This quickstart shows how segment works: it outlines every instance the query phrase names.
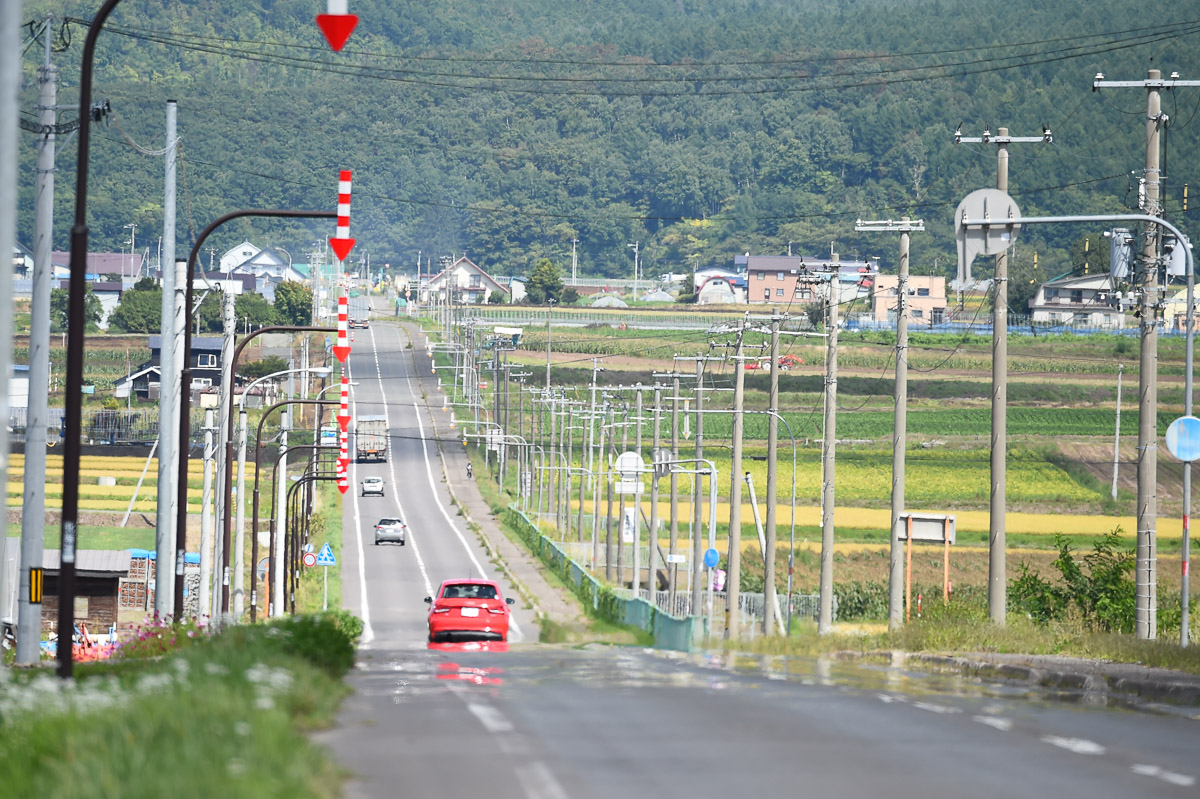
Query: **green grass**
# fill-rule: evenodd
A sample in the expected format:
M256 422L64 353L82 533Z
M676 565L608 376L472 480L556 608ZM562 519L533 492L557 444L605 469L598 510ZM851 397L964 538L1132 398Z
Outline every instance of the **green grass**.
M342 529L342 496L332 484L321 482L318 494L318 508L311 521L311 542L314 552L319 552L324 543L328 542L338 564L328 569L328 605L330 609L340 608L342 599L343 538ZM320 612L323 604L323 573L325 568L320 566L309 568L301 566L301 576L296 595L296 609L298 613Z
M213 639L159 659L79 665L74 702L65 702L61 681L45 672L21 674L0 687L6 714L0 730L0 756L4 763L5 796L145 797L258 799L267 796L330 798L340 794L342 776L325 751L308 741L305 731L329 724L346 689L339 678L345 669L320 669L322 657L304 649L321 641L306 641L305 626L292 624L281 627L234 627ZM28 713L19 711L21 696L33 705Z
M981 602L953 605L946 611L937 603L931 603L922 619L910 623L895 632L863 635L844 633L820 636L812 622L793 624L793 638L770 637L738 643L731 648L768 654L820 655L835 652L853 652L862 655L882 654L892 650L949 654L1002 653L1037 655L1061 655L1175 669L1200 675L1200 650L1194 647L1184 648L1169 642L1170 634L1160 631L1160 641L1141 640L1131 635L1098 632L1076 618L1043 626L1012 612L1003 628L988 623L986 607Z
M146 549L155 549L155 528L143 527L81 526L78 535L78 545L80 549L119 550L139 548ZM43 531L45 548L59 549L61 530L59 526L46 526ZM21 533L21 523L9 523L8 528L8 537L19 537Z

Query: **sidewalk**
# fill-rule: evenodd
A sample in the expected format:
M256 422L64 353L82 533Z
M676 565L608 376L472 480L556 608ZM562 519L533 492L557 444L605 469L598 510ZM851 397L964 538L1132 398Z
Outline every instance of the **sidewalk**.
M440 409L441 394L438 390L436 378L418 369L420 383L427 397L424 410L433 430L433 437L448 489L462 511L468 523L478 526L481 541L522 595L533 607L535 612L558 624L585 625L586 619L577 601L563 591L549 584L543 574L545 567L522 546L509 538L500 527L489 506L483 499L474 480L467 477L467 455L460 438L449 430L446 417L433 407L432 402ZM403 324L403 328L413 343L410 353L424 355L424 349L416 343L422 340L415 325Z

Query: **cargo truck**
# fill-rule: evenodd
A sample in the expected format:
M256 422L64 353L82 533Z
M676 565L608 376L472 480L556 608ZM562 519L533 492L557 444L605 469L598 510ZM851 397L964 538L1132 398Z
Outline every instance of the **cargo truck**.
M386 418L381 415L358 416L355 425L354 433L355 443L355 457L357 462L374 461L385 461L387 449L387 425Z

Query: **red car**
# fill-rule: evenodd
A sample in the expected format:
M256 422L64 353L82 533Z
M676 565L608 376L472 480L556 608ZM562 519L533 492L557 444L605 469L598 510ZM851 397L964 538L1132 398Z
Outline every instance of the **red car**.
M435 597L426 597L425 602L431 605L428 619L429 641L434 642L459 638L507 641L510 613L508 606L514 603L511 598L503 598L496 582L488 580L462 579L443 581Z

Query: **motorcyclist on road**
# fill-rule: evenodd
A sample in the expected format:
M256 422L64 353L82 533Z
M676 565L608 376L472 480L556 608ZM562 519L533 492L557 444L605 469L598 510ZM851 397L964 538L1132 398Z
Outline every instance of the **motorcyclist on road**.
M466 466L466 470L468 478L473 478L473 465L469 460Z

